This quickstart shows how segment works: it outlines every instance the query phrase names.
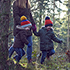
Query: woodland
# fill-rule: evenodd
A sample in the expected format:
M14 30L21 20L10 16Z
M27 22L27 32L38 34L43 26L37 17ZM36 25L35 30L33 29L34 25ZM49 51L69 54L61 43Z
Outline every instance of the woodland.
M0 0L0 70L70 70L70 0L30 0L31 5L31 9L33 17L36 23L37 28L37 32L43 25L44 27L45 17L48 16L49 16L53 23L54 32L57 37L63 40L63 43L61 44L59 44L55 42L54 43L55 54L51 56L51 60L48 61L46 58L43 64L40 64L40 58L41 60L40 52L41 54L40 48L40 44L39 46L40 41L39 37L36 37L33 33L33 45L32 60L33 62L30 64L27 63L27 55L25 54L22 58L19 63L15 63L17 62L11 58L10 60L8 57L8 51L9 47L13 44L14 41L13 40L14 36L13 38L13 24L14 26L13 19L13 7L12 9L13 2L16 0ZM24 46L25 52L27 47L25 44L25 48ZM14 51L14 55L13 53L12 57L16 54Z

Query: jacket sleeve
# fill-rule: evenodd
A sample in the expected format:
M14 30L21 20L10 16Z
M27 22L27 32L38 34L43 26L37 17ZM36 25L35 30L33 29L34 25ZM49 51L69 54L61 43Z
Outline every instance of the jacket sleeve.
M36 31L33 32L35 36L40 36L40 29L38 32Z
M21 31L20 34L21 41L25 44L28 45L29 42L28 41L26 38L26 34L25 31Z
M32 16L31 9L30 12L30 20L32 24L35 24L35 22Z
M20 22L19 10L18 6L15 5L15 1L13 4L13 16L15 23L16 21L15 25L20 25L21 21Z
M56 43L61 43L62 40L58 38L55 36L54 31L52 34L52 37L51 37L53 41L58 42Z

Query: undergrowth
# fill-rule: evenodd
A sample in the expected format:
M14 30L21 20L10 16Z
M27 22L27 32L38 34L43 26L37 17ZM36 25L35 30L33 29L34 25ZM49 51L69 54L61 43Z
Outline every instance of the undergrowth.
M26 55L22 57L22 58L19 63L14 62L16 61L12 59L9 60L12 60L14 63L16 65L19 64L22 68L21 69L19 68L18 70L70 70L70 64L67 60L67 55L66 57L65 53L61 53L63 54L59 53L61 54L57 53L50 57L51 59L52 60L47 60L47 57L42 65L41 63L40 65L40 61L41 57L39 58L37 58L37 54L33 52L33 57L32 55L33 59L33 62L32 63L28 63L27 60ZM16 70L16 66L15 67L15 70ZM11 69L10 68L10 70L11 70Z

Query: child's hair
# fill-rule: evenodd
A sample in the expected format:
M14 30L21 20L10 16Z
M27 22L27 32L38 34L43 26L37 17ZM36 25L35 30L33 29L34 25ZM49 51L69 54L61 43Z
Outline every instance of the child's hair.
M22 8L26 8L26 0L16 0L16 5ZM30 4L29 0L27 0L27 6L29 9L31 5Z

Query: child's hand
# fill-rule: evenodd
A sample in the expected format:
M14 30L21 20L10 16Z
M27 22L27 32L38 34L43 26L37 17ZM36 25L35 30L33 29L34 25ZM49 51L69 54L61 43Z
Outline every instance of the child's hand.
M36 31L37 29L36 25L34 23L32 26L33 31Z
M61 39L60 44L64 43L64 41L65 40Z
M61 40L60 43L61 44L64 42Z
M31 44L29 42L28 47L31 47Z

